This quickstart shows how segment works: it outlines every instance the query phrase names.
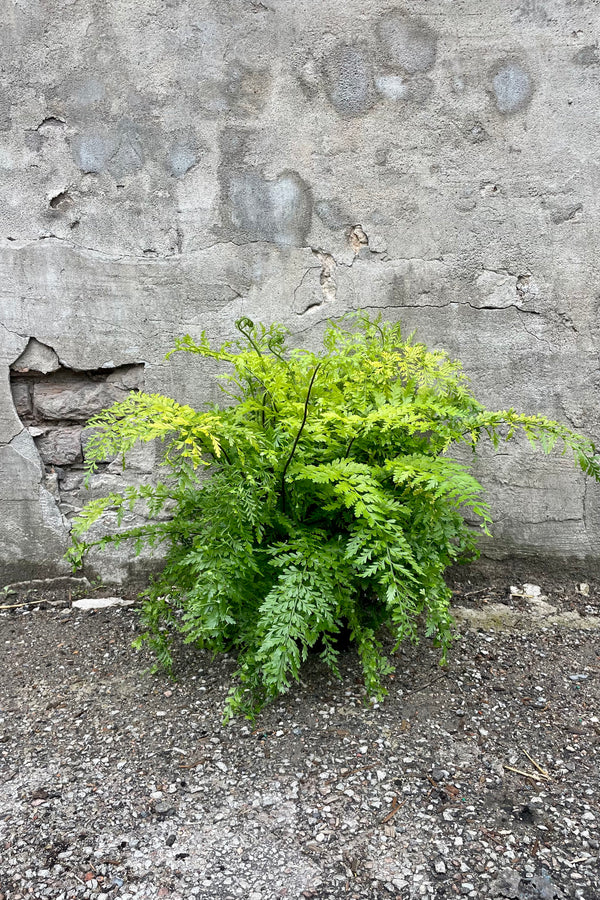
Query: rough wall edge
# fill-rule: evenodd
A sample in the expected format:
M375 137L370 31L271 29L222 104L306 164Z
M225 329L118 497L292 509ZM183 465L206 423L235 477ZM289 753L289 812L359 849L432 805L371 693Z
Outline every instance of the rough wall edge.
M510 586L526 583L539 584L544 591L564 590L565 582L571 583L573 593L577 584L583 582L600 582L600 560L593 558L582 559L534 556L529 558L509 556L497 560L482 556L478 561L462 566L454 566L446 572L446 581L451 589L469 582L472 589L485 591L489 586L503 584L508 592ZM133 572L126 582L95 579L92 572L79 573L71 578L63 573L50 574L47 567L39 566L26 568L17 564L0 570L0 589L10 590L11 602L17 602L18 597L33 592L37 600L43 602L45 594L52 595L52 599L67 601L74 590L100 591L104 588L116 590L121 595L134 598L147 587L150 576L157 573L160 567L155 563L144 572Z
M0 591L14 584L19 584L19 590L26 590L34 581L45 580L60 580L68 577L69 568L63 560L48 560L48 561L4 563L0 566ZM103 585L110 586L130 593L144 590L148 585L152 576L157 574L163 566L156 561L145 559L140 563L134 558L129 562L127 578L112 579L108 577L100 578L95 568L91 566L85 566L74 574L74 578L84 578L96 586Z
M508 577L509 573L515 582L535 582L546 579L571 580L574 586L579 581L600 580L600 559L591 556L579 557L544 554L507 552L499 556L482 555L477 561L463 565L455 565L447 570L446 579L449 584L470 579L476 584L483 583L487 580ZM75 577L87 579L94 584L117 588L129 594L141 591L147 586L152 576L157 574L162 567L161 561L145 559L138 562L134 557L130 563L130 573L126 581L112 580L108 577L100 579L93 567L87 566L75 573ZM20 562L0 565L0 589L18 582L19 590L26 590L35 580L44 579L60 580L65 578L65 571L56 564L49 563L24 564Z

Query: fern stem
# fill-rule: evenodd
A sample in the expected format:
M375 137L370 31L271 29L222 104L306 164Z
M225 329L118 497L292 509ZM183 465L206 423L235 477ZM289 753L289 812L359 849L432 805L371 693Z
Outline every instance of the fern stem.
M289 369L289 363L279 352L275 350L273 345L273 341L269 340L267 344L269 351L280 361Z
M281 484L282 506L283 513L286 513L286 497L285 476L288 468L292 460L301 435L306 423L308 411L308 406L313 385L317 374L322 364L318 363L314 371L310 381L304 406L304 412L302 422L298 431L291 450L282 472Z
M279 411L275 401L273 395L261 378L248 366L244 364L244 367L250 375L248 382L249 387L252 391L252 396L255 396L253 391L252 380L253 378L261 385L264 390L264 396L269 395L274 411L277 415Z
M262 358L262 353L259 346L254 340L252 336L252 331L254 328L254 323L248 317L243 317L235 322L236 329L241 333L256 352L258 356Z
M222 444L220 444L220 450L229 465L231 465L232 462L230 457L224 448Z
M262 399L261 424L264 430L265 424L266 412L265 408L265 404L268 393L265 388Z

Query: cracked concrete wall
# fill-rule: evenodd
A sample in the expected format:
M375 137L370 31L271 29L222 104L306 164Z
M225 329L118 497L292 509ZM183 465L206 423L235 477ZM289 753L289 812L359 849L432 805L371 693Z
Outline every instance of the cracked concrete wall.
M480 399L493 406L544 412L597 438L600 420L598 363L600 295L598 254L600 133L597 128L600 6L590 0L365 0L358 5L335 0L138 0L7 0L0 8L0 222L0 576L4 581L62 573L69 517L57 503L33 438L17 415L10 389L10 368L33 339L52 350L63 368L87 373L144 363L145 388L197 404L216 399L212 363L163 359L175 336L205 328L216 340L228 337L239 314L286 323L301 342L317 343L327 319L359 306L403 321L407 330L463 359ZM497 526L488 552L600 559L600 492L561 458L540 458L520 445L481 455L476 471L489 489ZM97 573L114 579L127 576L126 561L94 562Z

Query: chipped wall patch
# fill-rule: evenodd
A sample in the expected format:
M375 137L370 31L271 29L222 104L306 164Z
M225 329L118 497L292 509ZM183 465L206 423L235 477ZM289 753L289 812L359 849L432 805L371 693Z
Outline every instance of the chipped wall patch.
M60 364L57 353L50 347L31 337L25 350L11 366L10 377L11 392L16 411L25 429L20 435L26 435L32 454L37 450L37 460L42 463L45 486L58 504L60 511L68 517L79 508L87 497L82 493L86 447L90 430L84 427L90 418L120 400L124 400L131 390L142 390L144 386L144 366L140 364L86 371L76 371ZM110 460L98 468L100 472L110 464Z

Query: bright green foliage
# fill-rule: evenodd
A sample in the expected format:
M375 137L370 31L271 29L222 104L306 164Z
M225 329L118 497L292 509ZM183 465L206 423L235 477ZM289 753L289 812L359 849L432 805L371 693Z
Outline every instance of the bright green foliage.
M136 441L165 440L164 464L169 477L156 485L137 488L90 503L74 522L71 558L77 564L89 546L81 537L108 507L121 514L143 500L150 519L146 525L100 539L100 545L134 539L136 546L164 544L166 567L146 596L143 611L147 639L167 666L173 632L202 647L235 653L240 667L227 703L226 718L240 710L251 716L269 699L287 690L313 647L337 673L336 635L347 626L362 661L367 689L376 697L385 694L383 678L393 670L377 642L376 632L385 622L398 640L416 640L419 623L438 641L444 658L451 638L450 594L443 577L448 565L475 557L477 530L466 525L462 514L469 508L487 534L490 518L481 487L466 467L446 455L454 444L476 445L486 435L495 445L521 431L547 453L556 445L572 452L584 472L600 479L600 463L593 443L545 417L487 411L473 397L459 363L401 336L400 326L359 315L328 327L322 354L287 349L284 328L256 326L247 318L236 323L241 339L213 350L204 334L197 345L189 336L178 341L175 349L223 361L228 371L220 377L230 405L201 413L159 395L134 394L91 421L98 430L91 447L92 472L102 459L129 451Z

